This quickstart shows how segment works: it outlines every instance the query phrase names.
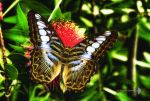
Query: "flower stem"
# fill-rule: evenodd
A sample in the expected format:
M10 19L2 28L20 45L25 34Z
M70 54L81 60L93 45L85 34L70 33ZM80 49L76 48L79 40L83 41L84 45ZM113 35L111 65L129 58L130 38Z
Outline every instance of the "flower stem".
M15 5L21 0L15 0L7 9L3 14L3 18Z

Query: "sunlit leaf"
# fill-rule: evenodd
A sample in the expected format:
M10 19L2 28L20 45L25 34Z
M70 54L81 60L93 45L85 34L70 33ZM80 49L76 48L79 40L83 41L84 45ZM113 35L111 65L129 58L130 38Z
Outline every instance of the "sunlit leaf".
M141 61L136 60L136 64L139 66L146 68L149 68L150 70L150 63L148 63Z
M12 66L14 65L6 64L5 66L8 76L11 80L13 80L17 79L18 75L18 69L17 71L16 67Z
M141 18L139 23L138 24L138 32L140 37L149 42L150 42L150 37L149 39L150 35L149 32L150 34L150 26L149 28L150 24L150 22L149 24L147 20L144 16L143 18Z
M93 86L95 82L99 80L99 74L95 74L91 79L88 85Z
M85 25L89 27L93 27L92 21L89 20L83 17L80 17L80 19Z
M58 19L62 19L63 16L60 8L57 8L51 15L51 16L53 20Z
M121 20L123 23L127 22L129 20L129 16L125 14L126 15L122 15Z
M115 12L111 9L102 9L101 12L102 13L105 15L108 15L113 13Z
M4 62L2 52L1 48L0 50L0 65L2 68L3 70L4 68ZM7 57L10 53L8 49L5 50L5 54ZM11 62L8 58L7 61L7 62L11 64Z
M131 98L127 97L129 96L123 92L118 92L120 93L116 93L118 94L116 95L119 100L120 101L132 101Z
M5 71L0 71L0 86L2 82L3 84L3 82L5 79L4 75L1 74ZM1 86L0 91L2 89L3 89Z
M28 24L26 16L23 12L19 4L17 6L17 25L22 29L25 31L28 31Z
M90 3L86 3L82 5L82 10L89 14L92 14L91 8L91 4Z
M111 17L109 20L108 18L107 28L111 28L114 22L114 21Z
M3 92L0 92L0 97L1 97L5 94L4 90Z
M8 39L17 43L23 43L27 41L28 40L27 36L23 36L25 35L22 33L25 33L18 29L14 29L16 30L12 30L5 32L4 37Z
M127 55L120 53L118 53L115 51L111 53L113 57L113 58L126 62L128 59ZM136 64L139 66L147 68L150 68L150 64L142 61L136 60Z
M124 0L122 0L110 0L114 2L120 2Z
M145 60L146 58L146 61L150 63L150 53L146 52L143 53Z
M19 52L23 52L24 51L23 47L18 46L10 44L8 45L16 51Z

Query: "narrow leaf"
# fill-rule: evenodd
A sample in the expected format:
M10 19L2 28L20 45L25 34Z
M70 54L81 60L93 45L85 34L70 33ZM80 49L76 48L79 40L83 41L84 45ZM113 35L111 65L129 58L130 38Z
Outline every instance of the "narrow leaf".
M93 27L93 25L91 21L83 17L80 17L81 21L87 26L89 27Z
M15 16L11 16L9 17L5 17L3 21L7 23L9 23L16 24L17 20L17 17Z
M28 24L27 19L21 8L19 4L17 6L17 25L22 29L25 31L28 31Z
M146 61L150 63L150 53L146 52L143 53L145 60L146 58Z
M15 45L10 44L8 45L16 51L19 52L24 52L24 51L23 47L22 47Z

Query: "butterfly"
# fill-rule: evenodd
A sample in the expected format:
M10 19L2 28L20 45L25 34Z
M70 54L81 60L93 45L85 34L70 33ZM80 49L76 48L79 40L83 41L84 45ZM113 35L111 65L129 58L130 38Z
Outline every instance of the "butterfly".
M79 91L83 90L86 86L86 85L90 80L91 76L95 73L98 60L101 59L104 54L108 49L114 43L117 38L117 33L109 31L105 31L104 34L96 36L93 38L88 38L81 40L77 41L79 42L73 46L69 47L65 47L67 46L67 40L63 42L57 32L58 30L56 31L53 27L52 29L52 24L48 24L48 22L39 14L35 12L31 11L28 14L28 20L30 33L30 37L31 43L32 43L34 48L31 53L31 67L30 69L31 79L36 82L47 85L52 83L58 76L61 83L64 87L66 91ZM57 23L55 27L56 28L58 28ZM70 43L74 41L73 39Z

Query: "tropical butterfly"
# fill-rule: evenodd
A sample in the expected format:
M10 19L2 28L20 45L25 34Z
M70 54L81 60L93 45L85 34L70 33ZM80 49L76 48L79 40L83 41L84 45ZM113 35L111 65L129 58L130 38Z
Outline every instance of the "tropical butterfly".
M58 34L57 31L53 28L52 29L52 24L48 24L48 23L42 16L35 12L31 11L28 14L28 20L30 32L30 37L32 45L33 43L34 48L31 53L31 67L30 71L32 80L42 84L46 84L47 85L52 83L55 79L59 77L59 79L67 91L80 91L84 89L89 81L94 72L95 74L97 61L102 57L107 50L113 43L117 38L117 34L113 32L109 31L107 31L102 35L97 36L92 39L88 38L81 40L77 41L79 42L73 46L67 46L67 41L70 41L66 39L64 43L61 38ZM56 29L60 27L57 25L59 22L53 24L54 27L54 24ZM69 42L72 42L79 39L75 39L71 41ZM59 32L62 33L64 32Z

